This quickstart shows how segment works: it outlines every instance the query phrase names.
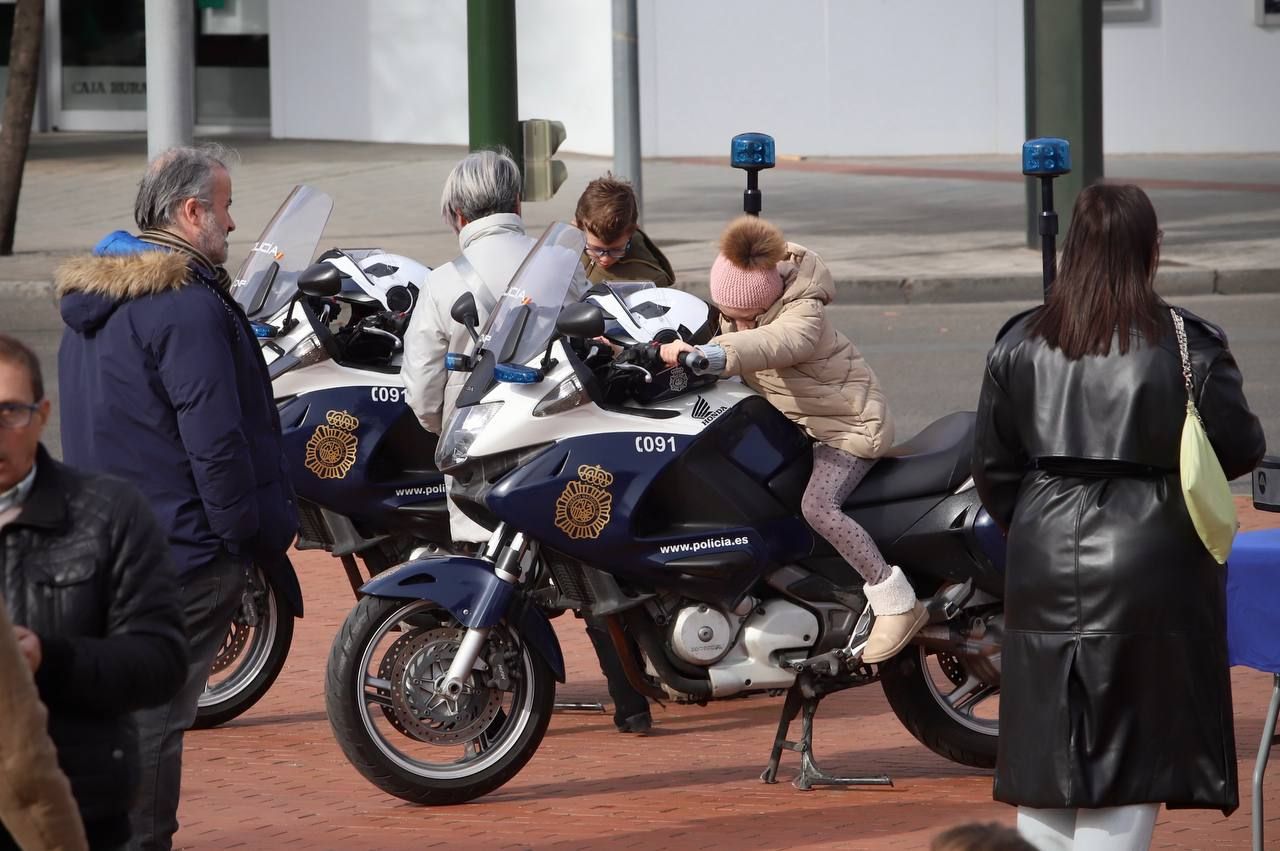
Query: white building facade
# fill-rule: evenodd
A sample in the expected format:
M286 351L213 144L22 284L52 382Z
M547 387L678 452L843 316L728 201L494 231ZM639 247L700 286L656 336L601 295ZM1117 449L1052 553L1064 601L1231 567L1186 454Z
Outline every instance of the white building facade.
M1022 0L638 0L642 144L644 156L724 155L727 138L748 129L775 136L780 153L814 156L953 155L1017 151L1025 135ZM466 0L195 0L197 11L197 122L208 128L262 128L275 137L445 144L467 144ZM1280 149L1280 29L1259 16L1278 0L1103 0L1104 149L1110 153L1274 152ZM70 130L145 129L145 59L141 49L143 0L49 0L41 113L45 127ZM603 155L612 154L612 4L606 0L516 0L520 117L560 119L568 131L564 150ZM0 3L0 39L6 12L14 7Z

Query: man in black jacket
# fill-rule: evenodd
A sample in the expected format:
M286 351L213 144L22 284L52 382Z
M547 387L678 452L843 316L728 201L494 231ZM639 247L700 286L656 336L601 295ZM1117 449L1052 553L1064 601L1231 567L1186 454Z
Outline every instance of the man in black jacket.
M137 731L131 712L170 701L184 682L187 668L186 641L175 576L166 541L142 496L131 486L118 480L83 474L53 460L38 442L50 410L35 354L17 340L0 334L0 588L26 659L34 672L39 695L48 708L50 733L78 804L92 849L126 847L131 839L129 813L140 779ZM0 827L0 849L17 848L12 838Z

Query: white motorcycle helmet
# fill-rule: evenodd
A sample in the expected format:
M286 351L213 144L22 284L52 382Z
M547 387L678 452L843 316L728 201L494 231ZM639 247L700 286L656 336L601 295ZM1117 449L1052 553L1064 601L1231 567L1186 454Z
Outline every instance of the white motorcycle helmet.
M323 261L334 266L354 283L362 293L381 304L384 309L402 313L411 311L430 271L428 267L421 263L405 256L375 250L371 251L350 251L322 257ZM402 292L407 292L409 296L407 307Z
M606 337L617 342L648 342L673 333L680 339L695 345L708 342L716 333L719 312L695 294L672 288L659 288L648 282L610 282L598 284L589 291L588 300L600 307L611 319L606 321Z

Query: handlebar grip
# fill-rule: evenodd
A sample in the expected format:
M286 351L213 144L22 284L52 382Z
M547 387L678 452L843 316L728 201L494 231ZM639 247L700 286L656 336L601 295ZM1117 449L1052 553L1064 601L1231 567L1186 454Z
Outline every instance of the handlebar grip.
M696 374L704 374L710 365L706 356L697 351L682 352L678 359L680 365L688 369Z

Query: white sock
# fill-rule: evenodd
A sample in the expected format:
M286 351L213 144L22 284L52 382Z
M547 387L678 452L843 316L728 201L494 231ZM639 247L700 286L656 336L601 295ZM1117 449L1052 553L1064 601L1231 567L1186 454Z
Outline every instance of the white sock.
M863 591L875 615L887 615L902 614L912 610L917 601L914 590L899 567L893 565L888 577L876 584L864 584Z

